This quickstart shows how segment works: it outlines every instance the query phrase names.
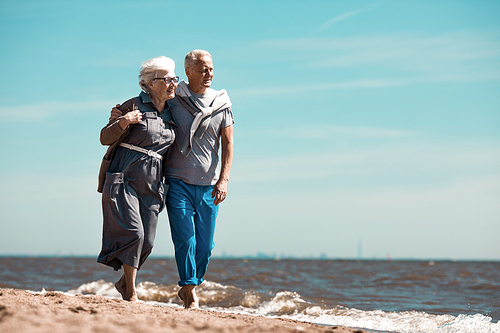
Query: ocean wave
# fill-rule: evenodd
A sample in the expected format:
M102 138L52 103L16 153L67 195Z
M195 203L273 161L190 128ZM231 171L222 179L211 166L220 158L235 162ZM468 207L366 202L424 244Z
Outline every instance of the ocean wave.
M203 309L208 310L257 315L275 318L285 318L325 325L336 325L361 328L387 332L420 333L500 333L500 323L493 323L492 318L480 314L472 315L439 315L416 311L390 312L379 310L366 311L338 306L333 308L306 300L296 292L290 291L282 291L275 293L264 293L209 281L205 282L196 288ZM138 296L141 301L168 306L180 307L181 303L177 295L180 286L156 284L152 282L142 282L137 285ZM102 280L98 280L84 284L67 292L68 294L99 295L115 298L120 298L120 294L116 290L113 283Z

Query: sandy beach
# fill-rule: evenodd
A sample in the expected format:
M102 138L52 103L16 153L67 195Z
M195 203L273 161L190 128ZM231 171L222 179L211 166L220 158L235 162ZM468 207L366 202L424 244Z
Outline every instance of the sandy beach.
M208 333L223 332L299 332L364 333L368 331L341 327L321 326L291 320L266 318L239 314L235 314L198 310L188 310L152 305L141 302L130 303L122 300L98 296L90 296L82 295L70 296L56 292L49 292L41 294L35 294L25 291L13 289L0 289L0 329L1 333L26 332L45 332L56 333L77 332L81 333L90 332L147 332L151 333L160 332L204 332Z

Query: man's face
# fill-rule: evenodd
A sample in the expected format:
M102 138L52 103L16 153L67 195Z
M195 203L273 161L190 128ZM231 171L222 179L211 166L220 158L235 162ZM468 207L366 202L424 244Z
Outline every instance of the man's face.
M206 89L210 87L212 82L213 76L213 66L212 59L208 56L202 56L197 60L192 68L186 68L186 74L189 80L189 88L196 93L202 94L206 92Z

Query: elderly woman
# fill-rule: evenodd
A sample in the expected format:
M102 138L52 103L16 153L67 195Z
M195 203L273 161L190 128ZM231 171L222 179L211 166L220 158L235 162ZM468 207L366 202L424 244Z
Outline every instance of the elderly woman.
M173 60L163 56L148 60L142 64L139 77L142 90L141 94L125 102L119 107L122 116L109 122L101 131L100 140L103 145L109 145L101 166L98 191L102 193L103 224L102 248L97 261L119 270L123 264L124 273L115 286L125 300L133 301L137 300L135 282L137 271L151 253L155 236L158 216L165 206L166 186L162 181L163 171L163 156L172 144L175 137L171 115L166 101L174 98L178 80L174 73L175 65Z

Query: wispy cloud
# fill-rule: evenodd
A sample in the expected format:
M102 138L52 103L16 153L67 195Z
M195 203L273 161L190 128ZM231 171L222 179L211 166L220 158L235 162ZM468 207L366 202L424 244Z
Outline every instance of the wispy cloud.
M418 134L418 133L406 130L398 130L383 128L372 127L354 126L324 125L319 124L307 126L301 125L300 128L284 128L273 129L271 133L274 137L304 139L321 139L321 140L334 138L365 139L396 139L412 137Z
M403 142L394 142L388 145L384 144L369 146L365 141L361 146L353 147L347 151L333 148L316 152L302 152L296 151L291 155L253 157L249 160L237 162L239 170L233 176L233 181L246 183L315 180L322 180L326 182L344 182L347 186L361 182L368 188L374 185L380 186L390 186L395 184L399 186L417 186L436 183L449 182L456 178L481 177L492 175L499 178L498 168L500 164L500 142L459 142L444 144L439 144L431 142L411 143ZM372 129L380 135L388 131L381 129ZM358 134L367 131L366 129L356 129ZM392 135L405 135L404 131Z
M291 140L299 140L305 142L302 140L329 140L331 139L336 141L364 139L372 140L383 139L401 139L422 136L419 132L401 129L394 129L377 127L361 126L346 126L331 124L307 124L301 123L300 125L294 126L263 128L249 128L239 130L238 136L247 138L256 137L271 141L275 140L286 139L288 143Z
M300 88L302 92L328 91L344 89L355 89L396 87L437 82L467 82L496 81L500 80L500 33L496 30L464 30L445 34L429 36L413 33L406 33L372 36L360 36L341 38L307 38L272 40L264 40L250 46L244 53L253 57L247 60L257 66L265 66L269 64L269 55L289 64L291 73L306 72L310 80L307 84L285 77L282 67L269 67L268 73L270 77L283 78L283 82L273 82L268 88L260 82L257 88L249 87L232 93L252 96L285 95ZM329 79L324 76L330 72Z
M20 105L10 106L4 106L0 107L0 117L5 120L39 121L39 120L55 116L56 115L64 113L79 112L94 112L99 111L104 112L111 109L116 103L113 101L108 101L103 100L99 101L79 102L51 101L46 101L38 103Z
M325 30L331 26L332 25L338 22L352 17L358 14L369 11L381 5L388 1L382 1L362 8L347 12L336 16L326 22L314 31L319 32Z
M464 65L476 66L478 62L485 62L486 66L498 65L500 54L500 33L496 30L464 30L445 34L429 36L413 33L405 33L371 36L361 36L338 38L304 38L261 41L253 47L259 49L261 54L274 54L276 58L283 58L294 61L308 61L308 67L325 68L340 68L369 65L389 67L395 70L430 71L444 67L445 69L458 67ZM251 51L252 56L256 53Z
M480 31L462 31L449 34L436 36L424 36L412 34L401 34L367 37L359 37L340 39L311 39L303 41L310 49L321 52L326 56L310 65L320 68L335 68L367 65L389 67L395 70L410 72L440 72L451 69L466 69L470 67L477 67L477 62L486 62L482 67L489 65L486 61L494 61L493 65L498 65L500 54L500 44L498 32Z
M231 95L242 97L267 96L272 96L285 95L290 99L290 92L295 91L300 91L303 93L312 93L326 91L351 89L366 88L382 88L404 86L414 83L414 80L408 79L368 79L362 79L340 82L322 83L303 85L301 84L285 86L282 85L271 87L237 89L231 90Z

